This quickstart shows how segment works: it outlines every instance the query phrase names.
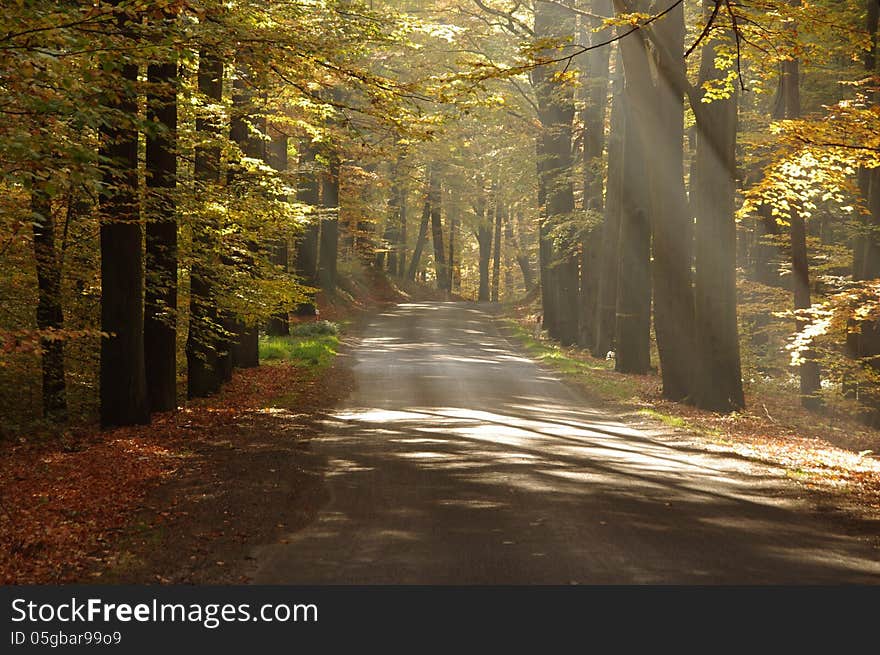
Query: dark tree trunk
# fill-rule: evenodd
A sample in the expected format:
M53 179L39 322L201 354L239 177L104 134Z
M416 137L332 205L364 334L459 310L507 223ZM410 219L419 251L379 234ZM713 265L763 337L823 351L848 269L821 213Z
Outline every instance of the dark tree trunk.
M512 263L512 259L515 254L515 245L513 219L511 209L508 205L503 218L504 226L504 240L507 244L507 253L503 262L504 268L504 275L505 285L507 292L511 297L515 295L515 290L514 275Z
M318 267L319 223L312 219L297 239L295 263L295 270L302 283L307 286L314 287L318 286L317 273ZM297 194L298 201L311 206L317 209L320 204L320 194L315 147L310 144L304 144L300 157L300 176ZM295 313L300 316L314 316L317 308L313 302L299 304Z
M606 201L601 232L601 251L599 259L599 278L596 304L597 314L595 324L595 342L592 349L594 356L604 358L614 346L616 321L616 305L618 274L618 251L623 194L623 153L625 122L624 118L622 66L619 55L615 67L616 72L612 87L612 104L608 150L608 164Z
M811 305L811 300L805 220L797 207L792 207L790 214L790 228L793 296L795 311L808 309ZM819 365L812 350L801 353L803 360L799 367L800 397L802 406L809 409L816 409L822 404L818 393L821 387L821 375ZM800 73L799 60L794 57L783 62L783 77L782 92L786 119L798 119L801 113L800 94ZM807 321L800 317L796 317L796 330L800 333L807 325ZM796 30L796 26L792 24L787 27L793 34ZM789 0L793 6L799 6L799 0Z
M208 396L219 391L223 378L219 353L221 345L216 333L218 319L216 307L212 265L216 257L217 246L214 239L212 226L196 223L193 227L193 255L190 276L190 311L189 328L186 348L188 373L187 386L188 398ZM220 179L220 147L212 146L195 148L194 172L197 194L204 200L216 192ZM203 51L200 55L198 74L198 88L205 96L218 103L222 102L223 72L223 62L215 56ZM199 118L196 122L196 131L204 135L216 137L220 129L210 118Z
M646 160L648 154L644 144L645 129L638 123L653 109L649 92L652 84L644 42L637 38L625 38L620 41L621 54L625 73L624 96L626 103L625 111L623 195L618 252L619 260L616 317L616 370L620 372L645 374L650 368L650 335L651 279L650 262L651 232L649 218L650 198ZM645 9L644 3L633 7L637 10Z
M736 160L737 96L736 92L728 99L716 99L703 106L698 116L698 131L695 168L698 172L694 193L697 213L695 251L695 310L697 377L694 398L696 406L713 411L728 412L744 407L737 321L735 267L736 237L734 208ZM726 77L727 73L716 66L716 49L722 45L717 38L710 38L703 47L699 81L701 88L707 81ZM715 3L704 0L705 12L710 12Z
M755 243L753 249L753 275L755 281L768 286L780 286L779 264L778 263L779 247L774 238L778 236L780 231L778 223L771 213L771 208L767 205L762 205L759 210L760 215L757 224L757 231Z
M398 256L397 245L399 241L399 237L398 233L399 227L400 200L401 192L396 169L392 171L393 181L389 199L388 212L385 235L385 245L387 249L387 266L389 273L395 274L398 267Z
M585 90L585 107L583 111L583 129L584 209L593 214L593 221L604 212L603 157L605 145L605 123L609 77L610 47L600 47L589 51L582 77ZM601 225L595 224L584 231L581 248L580 309L578 344L585 348L592 348L595 344L597 329L597 305L598 293ZM596 17L588 23L591 44L604 43L611 35L613 30L609 27L592 31L602 26L601 21ZM594 15L609 17L613 15L611 0L592 0L592 11Z
M448 275L446 257L443 242L443 234L441 218L441 198L440 179L435 167L432 166L429 175L429 188L428 192L431 209L431 229L434 254L435 272L438 289L447 290Z
M617 282L615 367L618 372L643 374L648 372L650 365L650 313L651 299L649 202L647 184L647 168L631 102L626 109L626 126L624 130L623 179L624 188L620 217L620 227L618 247L618 277Z
M266 149L266 162L275 170L283 173L288 170L289 160L288 150L289 140L288 136L277 128L269 127L270 141ZM287 235L285 234L277 239L273 246L271 254L271 261L283 271L288 273L289 252ZM271 336L286 336L290 334L289 321L289 314L286 310L278 313L270 318L267 325L267 334ZM287 201L285 196L280 200Z
M55 246L55 222L49 195L44 191L44 181L33 178L31 192L31 207L33 231L33 244L38 286L38 299L36 311L37 328L42 332L51 332L63 329L63 314L61 296L61 264ZM53 422L62 422L67 420L66 390L63 340L41 337L42 398L43 418Z
M450 218L449 241L448 276L448 289L451 293L454 289L456 277L455 250L457 235L459 228L459 221L457 215L453 214Z
M419 231L412 257L407 274L407 279L415 281L422 254L427 237L428 227L431 215L431 196L428 188L426 188L425 197Z
M496 196L494 211L494 227L493 250L492 273L491 302L498 303L499 301L501 265L502 236L502 226L504 209L500 197Z
M880 277L880 168L859 169L858 182L870 213L862 219L859 231L853 243L853 281L873 280ZM874 376L880 373L880 324L876 321L851 319L847 337L847 349L851 357L863 360L864 365L873 369ZM880 395L874 385L848 380L844 386L847 394L859 400L865 408L861 415L864 422L875 427L880 426ZM871 46L865 54L864 62L866 71L871 75L877 75L878 16L880 12L880 4L874 0L867 0L866 23L867 32L871 35ZM873 98L875 107L880 99L875 91Z
M102 427L119 426L150 423L144 357L143 306L143 233L138 203L138 134L136 123L138 108L135 87L139 68L133 64L122 64L114 75L114 88L107 95L105 102L106 108L117 113L117 117L101 129L101 158L106 162L100 199L101 220L100 235L101 263L101 330L108 335L101 342L100 375L100 415ZM127 16L122 12L117 25L123 33L129 32Z
M148 78L151 88L147 98L147 120L153 124L153 130L147 135L146 150L147 219L146 224L146 260L147 270L145 293L144 336L146 379L151 411L166 411L177 407L177 341L176 336L177 314L177 276L178 272L177 213L174 192L177 181L177 63L173 61L148 66Z
M478 302L488 302L490 298L490 267L492 236L492 230L486 215L486 205L484 193L481 187L477 204L475 208L477 223L478 261L479 277Z
M253 73L241 67L237 72L233 84L233 109L230 130L230 137L239 147L247 158L266 160L265 142L261 136L266 133L267 118L258 112L254 104L254 94L255 80L247 80ZM248 325L237 318L225 322L227 330L232 333L231 356L232 366L242 368L253 368L259 366L259 329L257 325ZM238 162L231 162L228 173L230 186L234 188L234 178L245 173L244 167ZM252 269L254 264L252 256L245 252L241 256L241 265ZM249 252L256 250L256 244L248 241L241 246ZM258 133L252 133L252 126Z
M539 135L536 141L536 164L539 214L538 237L538 256L542 311L542 327L552 336L558 334L557 327L558 321L556 309L558 298L553 262L554 256L547 211L547 165L544 154L543 135Z
M331 293L335 290L337 283L339 228L338 214L339 210L340 162L338 155L334 152L330 156L327 171L323 178L322 191L322 204L324 208L330 215L322 219L320 231L319 254L319 268L318 273L320 286L326 293Z
M516 262L520 269L522 275L525 294L529 292L534 288L534 274L528 251L525 246L523 237L524 227L524 217L522 209L518 209L515 215L516 218L513 233L512 242L514 246Z
M653 101L642 114L641 125L649 127L649 132L643 134L644 143L653 143L649 167L653 212L653 246L654 324L662 376L664 398L680 401L692 396L694 391L694 298L692 272L693 254L693 219L688 205L684 183L684 98L672 80L686 76L685 60L677 56L671 62L664 56L660 61ZM683 5L679 5L656 26L655 32L665 52L677 54L684 51L685 26Z
M404 183L400 188L399 203L399 222L397 247L398 259L398 268L393 272L401 278L406 274L407 247L407 187Z
M579 261L574 230L563 225L571 220L575 206L572 179L572 126L574 115L574 86L557 76L565 68L562 63L537 67L532 74L542 128L538 156L545 199L545 219L542 223L543 258L542 275L550 273L547 280L542 279L542 292L550 291L557 297L553 300L551 321L545 322L550 334L566 346L576 342L578 334ZM574 15L568 8L545 0L535 2L535 36L540 39L570 39L574 33ZM555 49L546 54L558 56L559 51Z

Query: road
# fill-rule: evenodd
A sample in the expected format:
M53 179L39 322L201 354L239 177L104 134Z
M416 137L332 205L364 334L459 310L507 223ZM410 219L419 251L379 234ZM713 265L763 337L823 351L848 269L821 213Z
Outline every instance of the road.
M313 442L312 449L326 461L326 478L331 500L310 526L255 550L254 583L292 584L431 584L880 583L880 554L868 530L813 510L794 484L736 455L712 453L648 430L637 429L590 405L574 390L524 356L499 333L491 316L477 305L465 303L414 303L401 305L373 319L354 353L355 390L325 423L326 434Z

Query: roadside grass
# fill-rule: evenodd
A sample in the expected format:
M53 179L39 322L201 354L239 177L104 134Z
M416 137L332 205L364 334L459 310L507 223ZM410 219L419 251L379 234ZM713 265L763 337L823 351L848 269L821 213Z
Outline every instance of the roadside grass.
M550 367L560 373L567 379L582 387L590 395L597 396L603 400L623 402L633 399L638 393L638 386L631 378L614 374L612 361L596 359L583 352L573 348L565 348L554 342L537 338L518 322L512 319L499 319L511 338L516 340L532 358Z
M339 340L335 334L326 333L313 336L285 336L277 337L271 336L261 337L259 345L259 353L260 359L269 362L289 362L298 367L306 368L316 373L327 368L332 362L338 352Z

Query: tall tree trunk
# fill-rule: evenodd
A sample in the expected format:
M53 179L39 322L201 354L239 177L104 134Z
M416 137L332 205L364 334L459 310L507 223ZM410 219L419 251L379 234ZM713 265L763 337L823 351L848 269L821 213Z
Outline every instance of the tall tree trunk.
M55 222L49 196L44 189L45 181L35 177L32 182L31 193L31 221L33 228L33 242L38 288L38 299L36 311L37 328L42 332L47 333L64 329L61 293L61 264L55 246ZM41 335L42 401L44 419L55 422L67 421L67 408L63 340Z
M397 247L398 259L397 258L398 268L393 272L398 276L403 278L406 273L407 247L407 188L406 184L401 184L399 194L399 222Z
M544 135L539 135L536 141L536 163L539 217L538 232L538 255L540 288L541 292L542 326L553 337L558 334L558 319L556 310L558 303L557 285L555 280L554 253L553 243L550 236L551 228L549 223L547 201L548 166L544 153L545 149L543 145Z
M500 195L496 197L494 211L494 226L492 274L491 301L498 304L499 300L501 266L502 234L502 226L504 209Z
M392 171L392 186L388 206L388 211L385 234L385 245L387 249L387 267L389 272L393 274L396 273L398 256L397 246L399 239L398 233L399 227L400 199L401 194L396 167Z
M737 320L735 266L736 238L734 208L736 162L737 94L735 90L729 98L712 100L699 111L695 170L699 171L693 191L697 213L695 249L695 314L697 373L694 400L698 407L726 413L744 407ZM719 69L717 63L717 50L725 45L718 39L710 36L703 47L699 79L701 89L708 81L725 78L728 71ZM712 0L704 0L704 11L708 16L714 5Z
M650 231L646 182L647 176L643 150L632 109L629 105L626 110L626 126L624 130L623 181L625 186L620 215L620 228L618 246L617 298L615 314L616 354L615 365L617 372L645 374L650 366L650 316L651 294L650 255Z
M270 140L266 148L266 163L280 173L287 172L289 164L289 156L288 151L289 137L277 127L269 126L268 131ZM289 259L288 237L285 233L277 239L273 245L271 256L271 261L287 274ZM285 310L270 317L267 326L267 334L271 336L286 336L290 334L289 323L289 312ZM283 197L279 200L287 201L287 197Z
M513 231L512 241L515 251L515 255L516 261L520 269L523 280L524 292L529 293L534 287L534 275L528 251L525 246L524 241L524 211L519 207L515 215L515 222L512 222Z
M650 367L650 329L651 283L650 259L651 233L649 217L650 207L650 195L648 185L647 151L644 144L644 131L639 123L649 111L651 79L644 42L637 38L625 38L619 41L625 74L624 95L626 103L625 107L623 196L618 249L619 260L616 317L616 370L625 373L647 373ZM637 11L646 10L646 3L637 3L632 7Z
M441 218L441 197L440 178L435 166L431 166L429 174L429 187L428 192L431 209L431 231L434 254L435 273L438 289L446 291L448 278L446 258L443 242L443 232Z
M805 221L798 207L792 206L790 213L790 228L793 296L795 311L808 309L811 305L811 298ZM809 409L817 409L821 404L821 398L817 395L821 387L821 377L819 365L812 350L801 353L802 361L799 367L800 397L802 406ZM785 118L796 119L800 117L801 110L800 95L800 71L799 60L795 57L783 62L783 82L782 87L785 109ZM801 332L807 325L807 321L800 317L796 317L796 331ZM796 37L796 25L790 24L787 29ZM789 0L791 5L795 7L800 5L800 0Z
M431 215L431 195L429 190L430 182L426 182L426 186L425 197L419 231L412 257L407 274L407 279L415 281L425 243L427 238L428 227Z
M555 294L552 321L545 322L551 335L565 345L575 344L578 334L579 265L575 234L571 228L564 225L572 219L575 206L572 179L572 126L574 115L574 87L558 74L563 72L564 64L558 63L541 66L534 69L532 75L542 129L542 136L538 139L543 192L545 199L545 219L542 223L541 236L544 243L542 276L552 272L547 280L542 279L542 291ZM574 34L574 15L571 10L554 2L539 0L535 2L535 37L539 39L570 40ZM559 56L559 49L555 48L542 54Z
M101 265L101 329L107 336L101 340L100 374L100 415L102 427L150 423L144 357L143 306L143 233L138 202L138 133L136 125L138 106L135 88L138 72L137 64L123 63L111 74L113 87L106 95L105 106L116 114L116 119L102 127L100 156L106 162L100 199L101 220L100 235ZM128 15L120 11L118 21L119 32L130 34Z
M610 47L598 47L588 52L582 77L585 90L585 106L583 110L583 167L584 209L593 215L593 221L604 212L604 194L603 155L605 147L605 123L609 79ZM597 222L584 231L581 249L580 310L578 343L581 347L592 348L595 342L597 329L597 302L598 298L601 225ZM585 23L589 29L589 42L594 45L607 41L613 32L610 27L602 27L601 17L612 17L612 0L592 0L592 12L596 17Z
M193 227L193 255L190 273L190 315L186 349L188 374L187 381L188 398L204 397L217 392L222 382L219 352L221 345L216 333L218 320L212 266L216 257L217 246L214 240L215 229L210 225L195 223ZM204 201L216 193L220 178L220 147L215 145L197 147L195 151L194 173L197 195ZM223 76L223 62L214 55L202 50L199 57L198 80L199 91L211 100L219 104L222 100ZM207 137L217 137L220 128L209 118L199 118L196 122L196 131Z
M320 287L327 293L331 293L335 290L337 283L339 228L338 214L339 210L340 168L340 160L337 152L332 152L329 158L328 169L323 178L322 189L322 205L329 215L321 220L319 250L319 265L318 274Z
M488 302L490 298L490 267L492 236L492 231L490 223L490 217L487 217L485 193L480 182L478 199L475 208L477 227L476 235L478 244L478 263L479 277L478 302Z
M504 269L504 278L506 291L511 297L515 296L515 287L513 265L513 259L515 259L515 247L513 218L513 212L511 206L506 206L506 210L503 218L504 228L504 240L507 244L507 249L505 258L503 263Z
M880 168L859 169L858 180L870 214L862 219L862 224L853 244L853 281L875 280L880 277ZM859 320L851 319L847 336L847 349L851 357L863 360L863 364L872 369L875 375L880 371L880 322L869 320ZM848 380L845 385L847 394L856 398L863 404L862 420L875 427L880 425L880 395L875 386ZM874 0L866 0L866 28L871 37L871 46L865 54L864 63L866 71L869 75L877 76L878 15L880 17L880 4ZM875 92L873 98L875 107L880 103L880 95Z
M295 263L296 273L304 285L311 287L316 287L318 283L317 279L319 236L319 223L315 220L310 220L297 240ZM300 156L299 170L300 176L297 194L297 200L316 209L320 206L320 193L315 148L311 143L303 145ZM315 316L316 307L312 301L298 305L296 312L298 316Z
M449 232L449 247L448 270L448 289L451 293L454 288L456 279L455 250L457 235L459 228L459 222L457 214L453 213L449 218L450 225Z
M595 340L592 350L594 356L604 358L614 345L616 322L616 305L618 274L618 262L617 258L623 197L623 154L625 122L624 118L622 64L618 51L617 61L615 67L615 77L612 84L612 104L608 145L607 188L601 235L601 247L599 259L599 278L596 303Z
M151 87L147 97L147 119L155 127L146 137L146 182L147 188L146 257L147 273L145 291L144 338L146 377L150 406L153 411L167 411L177 408L177 341L176 336L177 314L177 276L178 272L177 213L174 192L177 181L177 61L171 61L148 66L148 81Z
M654 314L654 324L662 375L664 397L676 401L692 397L694 390L694 298L692 272L694 231L684 184L684 97L673 81L686 75L685 61L677 54L684 51L685 26L683 5L679 5L656 25L655 32L664 47L664 52L676 54L675 59L660 58L653 102L645 107L640 124L650 129L642 134L644 143L652 143L649 177L652 199Z
M261 136L266 133L266 116L258 112L254 104L254 88L256 84L254 80L248 80L252 75L251 71L240 67L233 82L233 110L230 128L230 137L239 147L245 156L252 159L266 160L265 142ZM233 366L244 368L251 368L259 366L259 329L257 325L248 325L237 317L226 324L227 330L232 333L231 356ZM235 177L246 172L239 162L230 162L228 174L230 187L234 189L233 181ZM241 259L243 265L252 269L254 265L253 256L243 252ZM256 249L256 245L248 240L242 247L252 252ZM259 134L252 133L252 126Z

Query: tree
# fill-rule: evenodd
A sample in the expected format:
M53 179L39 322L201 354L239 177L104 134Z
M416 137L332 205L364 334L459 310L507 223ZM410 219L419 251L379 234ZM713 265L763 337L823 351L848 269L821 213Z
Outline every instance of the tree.
M102 101L112 119L103 126L100 154L104 170L100 199L101 215L100 239L101 253L101 329L107 336L102 340L100 370L100 412L102 426L120 426L149 423L150 418L144 355L143 293L144 275L142 245L143 235L138 199L138 106L135 85L137 81L138 65L122 56L121 60L105 62L110 74ZM132 41L132 24L136 19L120 7L122 2L112 2L117 11L117 27L123 38Z
M177 407L177 280L178 273L177 210L174 193L177 182L177 60L148 65L147 76L150 87L147 99L146 175L147 197L146 236L145 241L146 275L144 315L144 344L147 388L151 410L156 411L168 411Z
M218 392L223 380L221 365L221 346L218 334L219 318L216 306L216 286L214 268L217 248L216 237L219 227L216 217L209 214L206 219L191 226L194 256L190 270L190 284L189 325L186 348L187 362L187 393L189 398L203 397ZM208 198L217 193L220 180L220 147L217 141L220 130L213 117L203 115L196 119L196 129L206 142L195 148L194 174L196 193L205 205ZM206 49L199 52L198 90L208 100L219 104L222 100L224 66L221 59Z
M567 345L575 343L578 335L578 280L579 264L571 222L575 207L572 177L572 124L574 117L574 84L563 64L555 60L574 35L574 15L564 6L544 0L538 0L534 7L534 37L553 46L540 49L537 56L538 65L532 71L532 82L537 100L538 114L542 127L536 154L543 214L540 228L542 297L544 304L544 322L551 335Z
M725 89L702 105L697 115L696 180L691 181L696 217L695 246L695 310L697 374L694 401L698 407L714 411L729 412L744 407L737 320L735 272L736 240L734 206L736 173L737 89ZM699 82L701 88L711 88L729 77L720 63L719 50L734 38L728 25L723 30L723 37L713 33L706 40L702 49ZM715 2L704 0L704 11L707 18L712 14Z
M40 339L42 379L42 402L44 419L59 422L67 420L67 411L64 354L64 342L53 333L62 330L64 326L61 298L61 267L56 249L55 222L50 197L45 187L45 181L35 175L32 181L30 195L33 232L33 245L39 291L36 311L37 329L46 335Z
M648 178L647 155L644 131L639 123L651 105L650 90L652 86L645 44L640 38L623 38L620 43L621 57L625 73L624 90L623 184L618 251L619 264L617 285L615 366L618 372L644 374L650 369L650 318L651 296L650 255L651 241L650 212L651 207L649 190L645 182ZM647 8L641 4L636 4L631 8L639 12Z

